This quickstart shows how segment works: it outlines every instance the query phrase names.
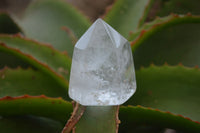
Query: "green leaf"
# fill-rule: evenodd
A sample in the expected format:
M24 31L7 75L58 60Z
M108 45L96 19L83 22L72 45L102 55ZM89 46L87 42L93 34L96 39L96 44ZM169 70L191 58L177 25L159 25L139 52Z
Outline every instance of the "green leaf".
M15 68L19 66L23 68L27 68L31 66L31 65L23 60L12 55L7 52L3 51L0 51L0 69L4 68L6 66L11 68Z
M200 107L199 105L200 99L199 95L200 91L200 81L199 83L200 75L200 70L197 68L187 68L182 66L178 66L172 67L166 65L161 67L152 66L148 68L144 68L136 72L137 86L137 90L133 97L125 104L141 105L146 107L157 108L160 110L165 111L169 111L175 114L180 114L186 117L188 117L196 121L200 121Z
M69 72L71 64L71 59L67 56L54 49L51 47L44 44L39 43L35 41L30 40L23 37L17 36L0 35L0 40L3 44L0 45L0 51L2 51L13 55L21 59L30 64L34 67L46 73L50 76L52 77L64 86L67 87L67 82L68 81L64 80L69 78Z
M17 97L13 98L8 96L0 99L0 132L11 133L15 132L16 133L36 133L34 132L41 133L59 133L61 132L65 122L70 116L71 111L72 113L72 107L71 103L65 101L60 98L49 98L43 95L41 96L32 96L24 95L26 96ZM5 127L9 127L10 128L5 128Z
M142 132L145 133L149 133L150 131L154 131L151 133L159 133L166 128L177 129L175 130L184 132L193 133L199 133L200 129L200 123L195 121L193 121L180 115L176 115L169 112L163 112L156 109L147 108L139 106L132 106L126 107L122 106L120 109L120 114L119 114L121 122L120 127L120 132L124 133L131 132L136 132L136 131L140 133Z
M65 78L69 76L69 72L71 64L71 57L70 59L67 55L60 52L56 50L47 44L43 44L36 41L31 40L26 38L19 35L11 36L13 35L0 35L0 42L5 43L5 45L14 49L18 49L22 52L26 54L28 54L32 56L39 61L52 68L53 70L61 75L63 75Z
M60 133L62 129L63 125L58 121L53 120L45 118L29 116L21 116L13 117L15 116L9 117L1 117L0 115L0 132L3 133Z
M60 121L63 125L70 116L72 111L72 105L68 102L65 101L60 98L50 98L43 96L34 96L23 96L14 98L10 97L5 97L0 99L0 116L6 117L11 116L31 115L38 118L39 117L47 118ZM119 114L121 122L120 127L120 132L131 131L135 130L136 128L141 126L146 125L145 127L152 126L158 128L173 128L181 130L185 130L193 132L199 131L200 127L199 123L179 115L175 115L168 112L161 112L161 111L143 107L140 106L134 107L131 106L127 107L122 106L120 109L120 114ZM76 125L76 131L82 132L88 129L88 124L95 125L89 127L94 131L103 130L103 132L107 131L102 129L104 129L113 127L109 124L116 122L116 112L111 109L116 107L107 107L107 110L100 107L88 107L80 121L80 123ZM33 121L27 123L23 126L29 126ZM107 114L107 116L101 117L97 117L102 115L100 114ZM100 125L96 124L97 120L100 122ZM0 123L1 128L1 123L2 117ZM82 129L81 131L78 129ZM82 126L79 125L82 124Z
M4 13L0 13L0 33L14 34L22 31L21 30L19 27L12 19L8 14Z
M50 77L43 73L31 69L27 69L25 70L20 68L14 69L5 68L2 70L0 70L0 85L1 83L0 90L0 97L9 96L19 96L27 94L32 95L39 95L43 94L52 97L61 97L69 99L67 96L67 93L66 88L63 87L58 84Z
M135 31L139 26L143 24L149 9L151 6L154 0L141 0L137 1L131 0L119 0L115 2L110 11L106 14L105 19L105 21L115 28L115 29L126 37L128 37L128 33L132 31Z
M68 33L61 28L65 26L70 29L78 38L86 31L90 24L90 22L76 10L70 5L68 5L65 1L59 0L38 0L34 2L33 2L27 10L24 16L21 20L18 20L19 24L23 29L26 36L30 38L35 39L39 41L49 43L55 48L61 51L67 51L70 56L72 55L73 47L71 40L67 34Z
M154 14L149 14L149 17L152 19L156 17L157 16L162 16L160 17L167 16L172 13L179 14L185 14L190 13L194 15L199 15L200 13L200 7L199 9L200 1L198 0L192 0L192 2L188 0L156 0L154 4L155 6L152 7L151 12L154 12Z
M200 65L199 51L200 49L200 17L190 16L191 15L183 16L172 15L168 17L155 20L155 21L143 26L140 30L131 36L130 40L132 40L132 48L134 53L134 57L136 69L142 66L149 66L152 62L157 65L161 65L166 62L172 65L179 64L177 63L182 62L186 66L191 66Z
M116 106L85 106L85 111L83 114L83 115L80 120L76 125L75 130L76 133L87 133L85 132L92 133L103 133L101 132L108 133L116 133L118 130L118 118L115 117L118 117L118 107Z
M62 121L63 125L70 116L71 111L72 113L72 104L69 102L62 100L64 99L58 98L50 98L43 95L39 96L35 96L23 95L25 96L16 97L12 97L8 96L0 99L0 116L14 116L19 115L17 116L24 115L32 115L40 117L44 117L60 121L61 123Z

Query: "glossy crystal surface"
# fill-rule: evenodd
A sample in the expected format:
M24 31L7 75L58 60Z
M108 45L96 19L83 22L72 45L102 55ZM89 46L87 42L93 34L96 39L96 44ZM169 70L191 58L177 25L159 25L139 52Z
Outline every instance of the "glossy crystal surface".
M95 106L102 105L104 106L109 105L118 105L122 104L130 98L134 93L136 89L136 85L134 65L133 60L131 48L129 42L110 26L107 23L100 19L97 19L93 24L85 33L79 40L76 44L74 49L71 69L69 89L69 96L74 100L83 105L91 105Z

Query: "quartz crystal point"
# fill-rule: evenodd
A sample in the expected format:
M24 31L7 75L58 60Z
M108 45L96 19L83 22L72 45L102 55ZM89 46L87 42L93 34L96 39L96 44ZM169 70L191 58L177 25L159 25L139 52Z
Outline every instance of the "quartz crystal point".
M70 79L69 90L69 96L74 100L79 103L83 105L91 105L96 106L100 105L104 106L109 105L118 105L122 104L126 101L132 96L136 89L136 83L134 66L131 47L130 48L130 43L115 30L105 22L101 19L97 19L94 23L85 33L76 44L74 49L72 63Z

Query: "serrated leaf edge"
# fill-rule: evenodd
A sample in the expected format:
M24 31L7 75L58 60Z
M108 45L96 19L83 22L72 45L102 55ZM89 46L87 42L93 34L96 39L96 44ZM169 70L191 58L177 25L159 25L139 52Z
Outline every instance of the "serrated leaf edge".
M132 50L134 51L139 45L149 37L154 34L158 31L163 29L164 28L170 27L171 25L175 25L185 23L200 23L200 16L195 16L190 14L182 15L172 14L166 17L161 18L157 18L157 20L164 20L155 24L153 23L154 21L146 24L137 31L138 32L132 33L132 35L130 37ZM150 24L152 23L152 27L151 25L148 29L143 28L148 24ZM133 38L135 35L136 37L133 40Z
M8 49L10 53L11 53L21 58L22 58L34 66L40 70L41 70L46 73L47 73L60 83L61 85L67 88L68 88L68 81L64 79L65 78L61 75L57 73L51 68L48 65L41 62L36 59L32 56L28 54L24 53L18 49L9 47L4 43L1 43L0 41L0 47L5 48L3 49ZM43 68L40 68L41 67Z

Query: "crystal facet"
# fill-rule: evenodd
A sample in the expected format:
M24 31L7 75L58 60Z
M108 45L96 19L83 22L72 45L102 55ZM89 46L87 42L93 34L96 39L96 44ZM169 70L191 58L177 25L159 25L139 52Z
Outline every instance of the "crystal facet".
M102 106L111 105L118 105L122 104L130 98L134 94L136 87L135 73L132 54L130 43L116 31L110 26L101 19L97 19L94 23L86 32L80 39L76 44L74 49L73 56L71 71L69 89L69 96L74 100L83 105L104 105Z

